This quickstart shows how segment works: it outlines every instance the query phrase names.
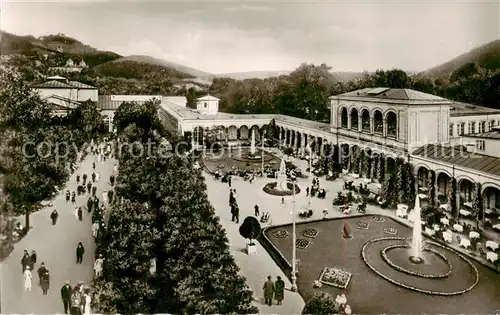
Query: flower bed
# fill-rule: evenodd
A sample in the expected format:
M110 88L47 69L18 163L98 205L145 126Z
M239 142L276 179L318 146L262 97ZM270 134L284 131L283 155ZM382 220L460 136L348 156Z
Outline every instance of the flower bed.
M319 279L321 283L332 286L342 289L347 289L348 286L352 277L352 274L346 271L341 270L336 268L324 268Z
M374 216L373 219L374 222L381 223L386 221L384 217L380 216Z
M410 248L410 246L406 244L397 244L399 245L394 245L386 247L382 250L381 255L383 259L388 265L397 270L411 275L423 278L432 279L440 279L448 277L452 271L452 266L448 259L441 253L436 250L431 248L426 248L421 249L424 251L430 252L438 257L447 264L448 268L447 272L443 274L424 274L412 271L404 268L396 264L388 257L387 252L392 249L399 248Z
M319 231L315 229L311 228L306 229L303 233L303 236L310 238L316 238L319 233Z
M267 184L263 187L263 191L267 193L268 194L276 196L291 196L294 194L293 191L293 187L294 185L291 183L287 183L287 186L288 190L286 191L282 191L278 189L277 190L278 183L276 182L272 182ZM300 192L300 188L296 185L295 184L295 194L301 193Z
M464 256L460 253L454 250L435 242L429 241L427 243L451 252L459 257L472 267L474 271L475 275L475 280L473 284L464 290L449 292L432 291L430 290L422 289L409 285L401 283L387 276L378 270L372 265L368 261L366 253L366 248L371 244L377 242L381 242L387 240L394 240L405 241L406 239L402 237L382 237L380 238L373 239L364 244L361 251L361 255L364 262L371 270L384 279L391 283L404 288L414 291L426 294L432 295L447 296L451 296L463 294L473 289L477 284L479 280L479 272L475 266Z
M396 235L398 231L397 228L391 227L387 228L384 228L384 233L392 235Z
M357 228L360 229L367 230L369 227L369 223L364 221L358 221L357 224Z
M286 230L280 229L278 230L274 230L272 233L273 237L283 239L281 238L286 238L288 236L288 232Z
M297 239L296 242L296 247L297 249L301 249L305 250L310 245L310 241L305 239Z

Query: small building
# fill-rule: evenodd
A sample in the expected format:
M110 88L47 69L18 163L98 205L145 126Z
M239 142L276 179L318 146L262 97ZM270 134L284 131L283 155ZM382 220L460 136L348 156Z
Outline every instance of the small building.
M198 98L196 103L197 109L198 112L204 115L217 115L217 114L219 110L219 102L221 100L208 94L207 95L202 97Z
M489 131L485 132L478 133L468 134L462 136L462 141L463 145L467 146L468 150L473 151L482 154L495 157L500 157L500 126L493 126Z
M65 65L65 66L70 68L75 67L75 65L72 59L70 59L72 58L68 59Z

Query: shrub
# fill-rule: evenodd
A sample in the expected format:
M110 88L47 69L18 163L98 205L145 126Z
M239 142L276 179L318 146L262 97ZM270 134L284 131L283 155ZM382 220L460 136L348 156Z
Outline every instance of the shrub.
M326 315L335 314L341 314L343 311L340 306L336 303L335 298L331 295L325 292L318 292L313 295L313 297L307 301L303 310L302 314Z
M293 184L288 182L287 181L287 186L288 190L286 191L278 190L277 187L278 183L276 182L272 182L267 184L263 187L263 191L267 193L268 194L275 196L289 196L293 195ZM300 189L297 184L296 186L295 184L295 194L296 194L300 193Z
M239 232L241 236L250 241L249 245L254 245L253 240L258 238L258 235L259 237L261 231L261 227L259 222L256 218L252 216L247 216L249 217L246 217L239 229Z

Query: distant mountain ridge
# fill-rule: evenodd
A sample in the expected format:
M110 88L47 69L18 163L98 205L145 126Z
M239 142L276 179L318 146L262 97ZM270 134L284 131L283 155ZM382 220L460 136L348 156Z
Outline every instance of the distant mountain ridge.
M467 63L473 62L482 67L488 69L500 69L500 39L499 39L483 45L482 45L456 57L449 61L431 68L420 73L420 74L433 79L441 78L448 79L453 72Z

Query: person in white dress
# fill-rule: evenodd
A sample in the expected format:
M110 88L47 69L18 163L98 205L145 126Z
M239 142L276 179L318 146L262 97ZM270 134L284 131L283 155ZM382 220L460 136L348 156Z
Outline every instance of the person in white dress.
M84 291L84 302L85 302L84 306L84 310L83 314L91 314L91 299L90 292L89 288L85 288Z
M92 228L92 234L94 238L96 238L98 234L99 226L99 225L98 221L97 221L93 223Z
M103 203L107 203L108 202L108 198L107 191L106 191L102 193L102 197Z
M99 182L100 176L100 175L97 171L96 176L96 182Z
M32 287L32 274L30 268L30 266L27 266L25 271L24 272L24 287L25 291L31 291Z
M94 267L94 274L97 278L98 277L102 276L104 258L103 260L102 255L101 253L98 258L95 260Z

